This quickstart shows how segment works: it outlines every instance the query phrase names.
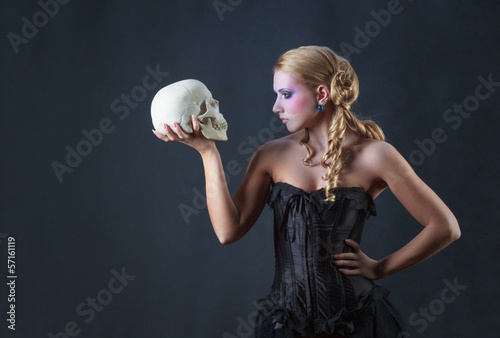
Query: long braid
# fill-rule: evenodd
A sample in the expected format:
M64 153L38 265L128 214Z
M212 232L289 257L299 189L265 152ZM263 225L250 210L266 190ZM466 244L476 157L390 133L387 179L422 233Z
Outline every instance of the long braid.
M345 137L346 132L348 128L362 137L382 140L386 139L380 127L374 122L370 120L360 120L352 113L350 108L352 103L356 100L359 93L359 84L358 79L354 71L346 59L338 57L338 70L332 78L330 88L330 97L334 105L334 113L329 130L328 141L328 150L323 156L321 162L322 166L327 169L327 173L322 176L322 180L326 180L325 187L326 198L324 202L335 202L335 196L332 191L337 185L340 173L343 166L342 159L342 155L343 151L341 147ZM329 166L325 163L331 158L331 163Z
M325 202L328 201L334 202L336 196L332 194L332 189L337 186L338 179L342 165L341 157L342 155L342 150L341 146L345 136L347 125L344 116L344 107L338 109L332 120L332 122L329 128L328 139L328 149L322 157L321 165L328 170L321 178L326 181L325 186L326 198ZM331 158L331 164L327 166L326 162Z

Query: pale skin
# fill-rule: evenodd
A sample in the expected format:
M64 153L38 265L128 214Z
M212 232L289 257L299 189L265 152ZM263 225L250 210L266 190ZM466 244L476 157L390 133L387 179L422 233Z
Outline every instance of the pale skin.
M333 109L328 86L320 85L312 90L295 80L292 75L281 71L276 71L274 75L274 90L278 95L272 110L285 120L286 128L293 134L265 143L255 152L234 198L230 197L220 155L214 141L206 139L200 131L198 119L191 120L192 133L185 133L177 123L173 130L166 125L165 135L153 130L154 135L165 142L178 141L196 149L202 157L205 173L208 212L216 235L222 244L231 244L242 238L253 226L262 212L271 182L285 182L309 192L324 187L325 183L320 177L327 171L320 164L321 157L326 150L329 123L333 114ZM384 278L410 267L430 257L460 237L460 229L457 220L451 211L432 189L419 178L405 159L392 145L384 141L363 138L348 129L342 144L343 154L348 154L338 182L338 187L361 187L375 199L384 189L389 188L404 207L423 227L420 233L400 249L379 260L368 257L356 242L351 240L345 242L353 248L354 252L335 255L335 264L349 269L339 269L346 275L360 275L373 280ZM299 143L304 127L309 129L309 145L312 151L312 166L305 166L302 162L307 152ZM318 102L325 105L325 112L319 113L317 109Z

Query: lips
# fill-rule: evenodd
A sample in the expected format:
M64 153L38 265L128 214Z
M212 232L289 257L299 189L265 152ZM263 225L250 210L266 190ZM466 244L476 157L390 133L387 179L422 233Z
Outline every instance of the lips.
M284 123L288 122L288 119L284 118L281 118L282 123Z

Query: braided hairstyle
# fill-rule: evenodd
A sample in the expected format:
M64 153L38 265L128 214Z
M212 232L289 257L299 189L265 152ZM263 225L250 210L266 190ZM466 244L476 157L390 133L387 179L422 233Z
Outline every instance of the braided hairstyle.
M318 85L327 85L330 89L330 97L327 103L333 105L333 113L328 132L328 149L321 159L321 164L328 172L321 177L326 181L325 187L326 197L325 202L335 202L335 196L331 191L337 186L338 176L343 165L341 161L342 151L341 145L345 137L347 128L364 138L369 138L384 141L385 136L381 128L373 121L369 119L359 120L351 110L351 106L356 100L359 94L359 83L357 75L348 60L338 55L329 48L322 46L304 46L288 51L281 55L272 71L282 71L292 74L295 78L313 91ZM311 159L311 151L308 145L309 137L309 130L305 127L300 143L307 151L307 156L302 160L304 165L310 165ZM331 157L331 165L325 164Z

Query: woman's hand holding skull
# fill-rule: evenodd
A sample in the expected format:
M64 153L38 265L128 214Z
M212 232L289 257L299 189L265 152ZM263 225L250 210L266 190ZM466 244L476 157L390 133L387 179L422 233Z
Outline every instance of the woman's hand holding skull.
M166 142L177 141L185 144L197 150L200 154L216 146L214 140L208 139L202 134L199 121L196 117L192 116L190 123L193 132L189 133L186 133L179 124L175 122L172 129L167 124L163 124L164 130L165 135L156 130L152 130L155 135L160 139Z

